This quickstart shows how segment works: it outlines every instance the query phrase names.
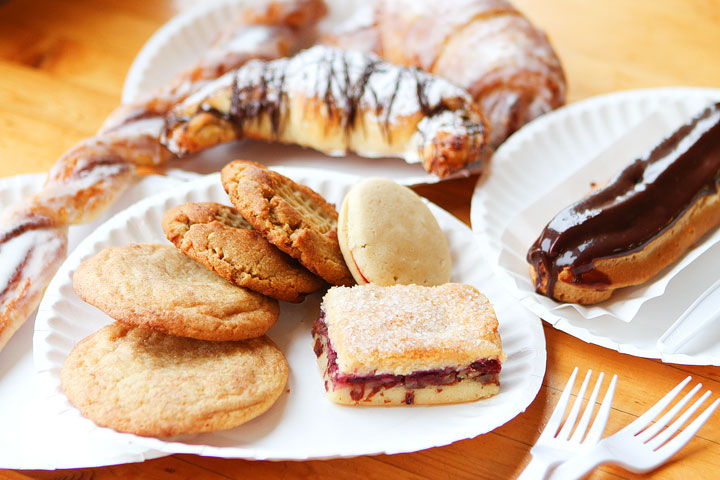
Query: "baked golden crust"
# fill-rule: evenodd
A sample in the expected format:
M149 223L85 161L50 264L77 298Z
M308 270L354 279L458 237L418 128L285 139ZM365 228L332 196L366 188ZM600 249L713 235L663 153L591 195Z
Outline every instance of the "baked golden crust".
M265 336L240 342L214 342L171 336L115 322L105 327L78 343L64 362L60 375L62 388L71 403L85 416L100 426L144 436L171 436L233 428L254 418L268 410L284 391L288 375L288 367L284 356L271 340Z
M482 359L496 359L505 361L495 313L487 298L470 285L450 284L432 287L401 285L383 287L370 284L352 287L336 287L329 290L323 299L323 309L328 330L328 337L337 355L338 373L358 376L382 374L405 375L418 371L442 369L449 367L462 368Z
M301 264L333 285L352 285L354 281L344 261L337 239L337 213L334 206L313 190L259 164L246 161L234 161L223 168L221 176L223 185L232 202L247 221L271 243L287 254L299 260Z
M73 274L73 286L80 298L103 311L113 318L124 323L173 335L213 341L239 340L261 336L278 320L279 308L277 301L252 291L232 284L176 250L170 245L132 244L126 246L108 248L83 261Z
M306 295L319 289L324 285L323 280L311 273L295 260L272 245L249 224L234 207L203 201L202 203L189 203L172 208L163 216L162 225L167 237L180 251L230 282L276 299L291 302L301 302Z

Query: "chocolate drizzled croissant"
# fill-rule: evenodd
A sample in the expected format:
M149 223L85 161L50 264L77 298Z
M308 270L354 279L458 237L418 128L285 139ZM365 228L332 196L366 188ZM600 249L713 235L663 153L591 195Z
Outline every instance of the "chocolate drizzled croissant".
M445 80L414 68L399 67L383 61L374 55L315 46L292 57L265 62L253 61L213 82L175 108L168 117L163 141L172 152L181 155L204 149L219 143L238 138L249 138L299 144L333 155L345 155L349 150L368 157L390 156L403 158L409 162L421 162L426 171L444 177L480 160L487 141L487 127L484 117L474 105L468 93Z

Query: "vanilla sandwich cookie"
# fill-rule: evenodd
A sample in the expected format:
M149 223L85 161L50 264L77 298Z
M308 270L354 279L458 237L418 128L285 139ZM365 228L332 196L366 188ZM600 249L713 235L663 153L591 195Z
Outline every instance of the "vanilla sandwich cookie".
M368 178L357 183L346 196L339 213L338 228L338 238L343 257L357 284L373 283L385 286L397 284L439 285L450 281L451 259L447 241L435 217L420 197L411 190L390 180L381 178Z

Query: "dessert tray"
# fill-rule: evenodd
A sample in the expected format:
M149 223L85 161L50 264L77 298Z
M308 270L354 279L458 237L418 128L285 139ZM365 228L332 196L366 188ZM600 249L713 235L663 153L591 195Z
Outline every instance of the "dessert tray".
M711 231L678 262L644 285L619 290L607 301L588 307L560 303L535 293L529 277L525 254L546 223L562 208L574 202L589 190L591 182L601 183L713 101L720 101L720 90L693 88L671 88L621 92L581 101L540 117L509 138L493 156L491 174L477 184L472 198L471 217L473 229L488 246L489 259L504 284L524 306L557 328L585 341L636 356L661 359L670 363L709 365L720 365L720 327L717 321L675 355L662 353L656 346L657 341L690 304L717 279L717 266L720 262L720 230Z
M82 260L106 247L134 242L166 243L161 227L161 217L169 207L190 201L229 202L217 174L202 177L141 201L115 216L92 233L73 251L51 283L40 306L35 324L33 352L40 390L38 395L50 419L66 426L62 441L70 445L74 436L82 436L97 445L125 446L127 454L114 461L133 461L163 454L184 453L250 459L297 460L408 452L443 445L491 431L525 410L537 394L544 374L546 357L544 335L538 317L523 308L494 281L492 269L476 245L476 238L470 229L450 214L434 205L430 206L449 242L453 262L452 281L472 284L487 295L495 307L507 360L500 375L501 391L496 397L471 403L441 406L380 408L338 406L326 399L321 375L312 348L311 326L319 312L320 294L311 295L301 304L281 303L280 320L268 333L289 359L290 373L287 391L267 413L235 429L170 439L143 438L98 427L71 406L58 386L61 364L75 343L112 320L100 311L82 302L72 289L72 273ZM277 167L279 172L316 190L331 202L339 205L345 193L360 177L305 168ZM81 463L86 466L108 464L109 458L87 458Z

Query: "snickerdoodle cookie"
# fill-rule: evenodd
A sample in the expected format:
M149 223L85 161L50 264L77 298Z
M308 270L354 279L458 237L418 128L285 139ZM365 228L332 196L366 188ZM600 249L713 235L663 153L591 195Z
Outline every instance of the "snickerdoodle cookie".
M168 334L215 341L238 340L262 336L276 321L279 314L279 306L276 300L230 283L168 245L132 244L124 246L108 248L83 261L73 275L74 289L82 299L103 311L113 318L124 323L154 330Z
M170 436L233 428L267 411L281 395L288 377L288 365L282 353L268 337L229 342L215 342L172 336L115 322L101 329L77 344L65 361L61 371L61 386L70 401L82 414L100 426L144 436Z
M246 221L235 208L216 203L203 202L182 204L167 211L162 220L162 227L167 237L180 251L222 277L238 285L277 299L292 302L301 302L307 294L322 288L324 281L310 272L295 260L271 244Z
M334 206L313 190L259 164L246 161L234 161L223 168L221 177L223 185L232 202L244 218L270 242L286 253L299 260L304 266L330 283L336 285L353 285L354 281L343 259L337 239L337 212Z

